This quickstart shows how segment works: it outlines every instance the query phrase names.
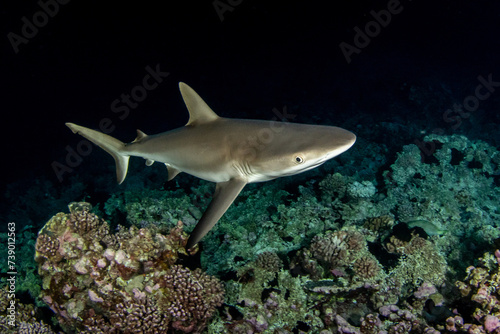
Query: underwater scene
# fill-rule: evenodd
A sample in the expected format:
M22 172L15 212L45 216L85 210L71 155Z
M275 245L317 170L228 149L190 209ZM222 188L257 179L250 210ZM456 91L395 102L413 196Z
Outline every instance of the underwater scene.
M353 0L345 3L318 1L213 0L172 2L112 2L53 0L1 3L2 56L3 170L0 187L0 334L126 333L349 334L416 333L500 333L500 3L496 1Z

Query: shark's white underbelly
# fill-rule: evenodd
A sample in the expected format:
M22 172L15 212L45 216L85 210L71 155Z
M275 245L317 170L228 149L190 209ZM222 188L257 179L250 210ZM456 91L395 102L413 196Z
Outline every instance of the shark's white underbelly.
M186 173L205 180L218 183L221 182L225 182L230 180L234 178L236 175L229 173L225 170L181 170Z
M205 180L218 183L221 182L225 182L236 178L244 180L248 183L262 182L274 179L277 176L270 176L252 171L249 167L244 168L237 164L233 164L225 163L209 168L205 166L199 168L185 167L170 163L164 163L167 165L186 173Z

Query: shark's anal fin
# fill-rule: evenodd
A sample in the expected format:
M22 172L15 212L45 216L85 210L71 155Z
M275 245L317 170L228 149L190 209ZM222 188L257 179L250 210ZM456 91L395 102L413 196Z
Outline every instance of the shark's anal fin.
M187 250L191 248L199 242L212 228L226 211L244 187L246 185L246 181L239 179L233 179L226 182L217 183L215 192L211 202L200 220L191 234L186 246Z

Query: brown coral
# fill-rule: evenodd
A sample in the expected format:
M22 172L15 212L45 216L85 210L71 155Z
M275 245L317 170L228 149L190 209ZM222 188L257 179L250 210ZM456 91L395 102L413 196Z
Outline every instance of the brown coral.
M38 236L37 241L35 247L36 251L43 256L48 257L55 257L59 248L59 242L57 238L52 237L48 234L47 233L43 233Z
M376 276L379 272L380 268L377 261L374 258L370 257L361 257L355 261L354 266L354 270L356 274L363 278L368 279Z
M218 306L222 305L224 296L224 291L222 285L219 280L204 273L199 269L192 271L190 269L177 265L173 265L167 272L161 285L170 293L166 297L170 302L167 311L173 320L172 326L177 329L187 332L191 332L195 328L203 328L215 311Z
M381 230L389 228L394 224L394 220L391 216L385 215L382 216L369 218L367 218L364 223L363 227L371 231L378 232Z
M347 241L347 233L344 231L337 231L335 232L330 232L323 236L315 236L312 241L310 248L311 252L315 258L328 263L334 265L346 259L348 246Z
M256 260L255 261L255 265L258 267L270 272L278 272L281 268L283 264L281 260L276 253L270 252L263 252L258 255Z
M14 295L9 292L8 285L0 289L0 332L3 334L16 334L20 333L33 334L55 334L50 326L46 324L42 321L37 319L36 315L37 311L33 305L21 303L19 299L15 299ZM15 301L13 310L9 310L8 307L12 307L11 301Z
M387 251L391 253L404 254L412 254L420 250L428 245L429 243L428 241L421 237L416 233L412 232L410 241L403 241L399 239L394 235L389 238L389 242L386 243L386 247Z
M28 334L54 334L56 333L52 331L51 327L42 322L20 322L19 327L19 332L17 333Z
M348 247L348 249L352 251L356 251L360 250L364 247L365 243L365 240L362 234L356 231L352 231L348 233L347 243Z
M81 233L87 233L91 231L99 228L102 224L101 219L96 215L90 212L91 208L90 204L86 203L78 203L74 202L69 205L71 214L69 216L69 222L73 225L75 230Z
M408 243L401 240L397 238L397 237L393 235L389 239L385 246L388 252L391 253L403 253Z
M353 260L353 257L356 252L361 250L367 244L362 234L354 230L346 230L344 231L327 232L324 236L315 236L310 247L310 251L316 259L328 263L333 266L345 264Z
M145 297L143 298L121 302L115 305L112 313L110 313L109 320L98 314L92 308L88 311L84 321L84 328L86 332L110 333L144 334L167 333L169 322L165 314L162 313L151 299Z

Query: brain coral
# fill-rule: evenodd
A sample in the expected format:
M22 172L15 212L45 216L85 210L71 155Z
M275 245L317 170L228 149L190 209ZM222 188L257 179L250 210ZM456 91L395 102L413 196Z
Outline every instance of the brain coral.
M70 214L60 213L49 220L39 233L37 241L35 258L39 265L39 272L43 279L42 298L55 313L61 325L67 332L136 333L158 333L167 331L193 333L201 332L216 309L223 301L224 291L219 280L203 273L198 269L194 271L175 264L180 252L186 254L187 235L182 231L182 222L167 235L159 234L154 228L119 227L116 234L110 233L108 223L89 211L92 207L87 203L71 203Z

